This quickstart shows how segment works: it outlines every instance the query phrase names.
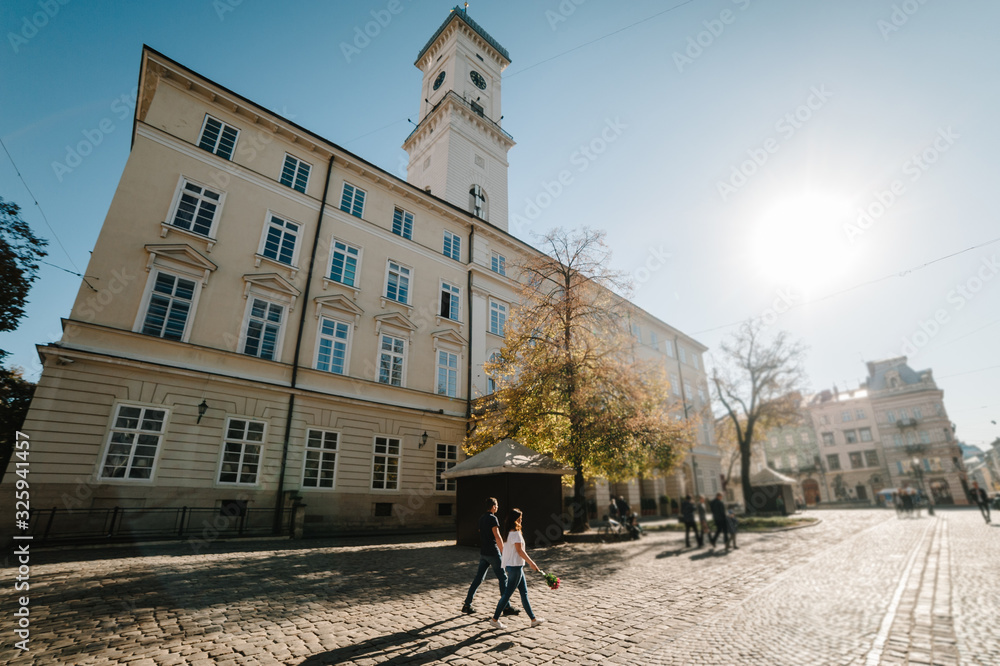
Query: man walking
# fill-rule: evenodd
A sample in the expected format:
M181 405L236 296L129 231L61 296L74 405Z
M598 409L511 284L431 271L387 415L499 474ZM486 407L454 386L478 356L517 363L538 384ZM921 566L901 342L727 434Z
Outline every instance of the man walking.
M726 507L723 499L723 495L720 491L710 503L710 508L716 527L716 532L710 537L713 550L721 532L724 536L725 549L729 550L730 546L729 542L730 538Z
M987 524L991 523L989 500L988 495L984 489L980 488L977 481L973 481L970 493L971 498L978 506Z
M683 500L680 507L681 513L681 521L685 526L685 548L690 547L690 532L693 531L699 548L703 545L703 538L696 520L695 507L689 494Z
M471 604L478 588L485 579L488 571L491 567L498 580L501 597L505 594L507 579L506 573L501 564L501 557L503 549L503 541L500 535L499 522L495 515L498 509L498 503L495 498L491 497L486 500L486 512L479 519L479 527L481 547L481 555L477 572L467 594L462 610L466 614L471 614L475 611ZM520 611L511 607L508 602L507 607L502 611L503 615L518 615Z

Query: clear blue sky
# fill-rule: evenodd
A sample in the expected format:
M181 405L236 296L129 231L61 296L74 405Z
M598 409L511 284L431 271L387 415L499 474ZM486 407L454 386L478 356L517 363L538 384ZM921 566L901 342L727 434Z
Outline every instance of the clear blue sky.
M996 344L1000 322L1000 243L979 247L913 271L924 264L1000 237L996 214L995 158L1000 152L996 110L1000 105L1000 4L990 0L685 0L617 2L594 0L478 0L468 10L512 55L503 83L504 126L519 143L510 153L510 213L535 218L513 231L530 242L532 231L585 225L609 229L617 268L635 274L637 303L712 348L740 322L788 299L800 303L773 324L803 339L811 348L807 366L813 389L856 386L866 373L863 362L908 353L915 369L933 368L961 440L982 446L1000 434L1000 356ZM128 156L132 102L143 43L397 174L406 174L401 144L418 112L421 74L411 63L454 3L446 1L286 2L235 0L125 3L13 0L2 5L0 135L48 219L48 227L4 154L0 156L0 195L23 205L24 217L38 233L52 240L50 262L82 273ZM80 278L46 265L21 328L0 341L31 377L38 374L34 344L57 339ZM385 23L362 49L345 55L345 47L379 15ZM549 200L545 186L568 169L573 182ZM78 162L66 150L83 142L95 144ZM858 208L873 214L858 225Z

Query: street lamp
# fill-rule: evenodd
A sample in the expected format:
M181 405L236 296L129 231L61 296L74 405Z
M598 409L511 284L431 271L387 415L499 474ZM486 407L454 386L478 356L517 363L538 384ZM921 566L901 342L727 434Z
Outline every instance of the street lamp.
M923 470L920 459L914 457L911 462L911 468L916 479L921 492L927 496L928 502L928 513L931 517L935 515L933 499L932 493L928 493L923 483L924 470Z

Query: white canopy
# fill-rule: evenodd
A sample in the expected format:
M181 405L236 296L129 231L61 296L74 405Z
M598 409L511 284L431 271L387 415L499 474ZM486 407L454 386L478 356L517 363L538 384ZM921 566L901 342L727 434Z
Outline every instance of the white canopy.
M477 476L500 473L533 473L567 475L573 473L573 469L564 467L548 456L537 452L511 439L506 439L441 473L442 478L456 478L466 476Z

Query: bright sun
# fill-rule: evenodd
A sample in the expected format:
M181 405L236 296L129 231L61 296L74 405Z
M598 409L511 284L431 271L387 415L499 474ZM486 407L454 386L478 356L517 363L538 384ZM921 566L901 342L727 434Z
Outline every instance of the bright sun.
M760 216L753 228L752 250L755 262L763 275L772 281L807 291L830 284L847 273L851 267L852 254L843 226L850 221L850 207L842 200L823 193L807 192L779 201Z

